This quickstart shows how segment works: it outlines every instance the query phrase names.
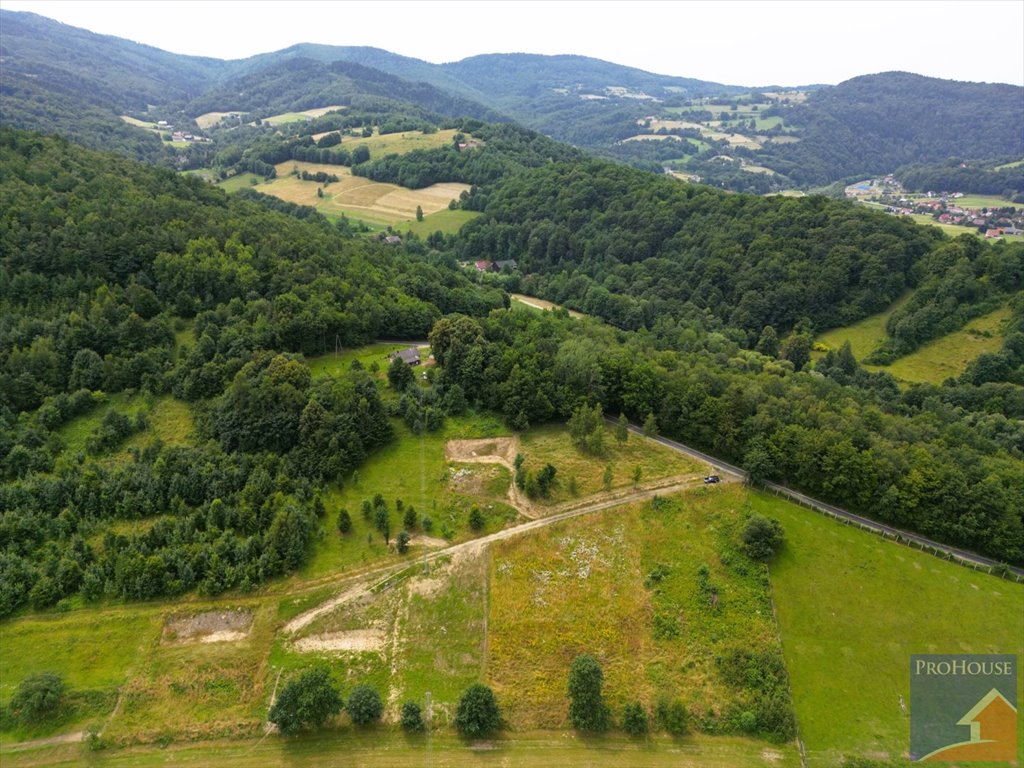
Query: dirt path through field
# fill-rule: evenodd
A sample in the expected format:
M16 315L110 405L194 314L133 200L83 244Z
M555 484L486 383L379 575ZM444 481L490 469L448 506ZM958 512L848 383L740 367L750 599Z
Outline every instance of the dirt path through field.
M454 567L460 560L482 554L490 544L511 538L579 516L648 499L660 494L671 494L702 485L700 474L668 479L669 484L630 489L610 495L606 494L591 501L585 500L578 502L580 506L510 527L482 537L428 552L396 564L376 568L358 576L359 582L337 596L295 617L283 627L284 634L292 634L309 625L312 621L337 607L367 594L385 582L399 571L438 560L443 557L451 557Z

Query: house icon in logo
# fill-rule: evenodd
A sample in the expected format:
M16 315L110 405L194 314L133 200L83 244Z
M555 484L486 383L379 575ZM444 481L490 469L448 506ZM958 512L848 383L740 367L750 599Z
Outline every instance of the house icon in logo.
M1010 763L1017 759L1017 709L994 687L986 694L958 721L957 726L970 726L970 739L940 748L922 757L920 761L1004 761Z

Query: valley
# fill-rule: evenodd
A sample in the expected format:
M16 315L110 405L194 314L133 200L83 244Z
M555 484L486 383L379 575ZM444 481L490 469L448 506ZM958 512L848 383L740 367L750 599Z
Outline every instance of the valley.
M920 755L926 710L910 658L927 654L1024 654L1024 192L1022 87L889 71L827 80L827 57L808 56L798 79L761 87L666 75L576 54L466 53L453 36L485 32L468 7L415 29L432 62L374 47L327 44L372 32L347 5L279 18L281 46L300 22L333 38L227 58L232 43L259 44L247 22L278 7L268 2L222 29L214 55L184 55L4 7L0 99L0 760L6 766L94 765L645 766L903 768ZM728 34L706 67L756 59L758 80L799 47L765 38L746 51L731 20L718 18L699 35ZM957 679L955 721L989 692ZM1011 744L978 714L970 728L992 750ZM1012 707L1024 697L1021 675L992 684ZM664 4L646 22L661 24L703 6ZM688 18L676 60L681 68L700 42ZM189 35L198 40L217 23L216 2ZM945 736L968 738L966 722L946 723ZM886 45L871 54L879 63L904 46Z

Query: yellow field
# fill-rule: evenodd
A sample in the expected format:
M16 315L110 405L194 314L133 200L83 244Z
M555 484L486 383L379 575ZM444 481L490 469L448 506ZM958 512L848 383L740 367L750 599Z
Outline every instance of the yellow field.
M447 209L449 202L470 189L469 185L454 183L436 184L420 190L412 190L395 185L376 182L352 175L350 168L295 161L286 161L276 166L278 178L256 185L253 189L293 203L312 206L327 215L343 214L360 218L364 217L373 223L391 224L414 220L418 205L426 216ZM292 174L293 170L315 173L321 171L339 176L339 181L325 185L303 180ZM317 197L317 189L322 186L324 198Z
M236 112L212 112L206 113L195 118L195 121L198 127L204 130L214 125L224 118L230 115L244 115L248 112L234 111Z
M697 129L705 136L712 140L724 140L735 146L741 146L754 149L760 149L763 143L756 137L752 137L736 133L727 133L710 129L698 123L678 120L651 120L650 130L655 131L664 128L668 130L673 129Z

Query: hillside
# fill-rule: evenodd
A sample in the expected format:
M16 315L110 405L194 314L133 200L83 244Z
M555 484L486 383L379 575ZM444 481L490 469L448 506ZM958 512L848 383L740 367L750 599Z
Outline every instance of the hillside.
M910 163L937 163L953 156L973 161L1024 155L1024 139L1019 128L1024 121L1024 88L1010 85L948 81L902 72L894 72L858 77L812 93L804 103L784 109L786 123L795 126L802 141L762 153L761 161L801 184L824 184L855 174L885 174Z

